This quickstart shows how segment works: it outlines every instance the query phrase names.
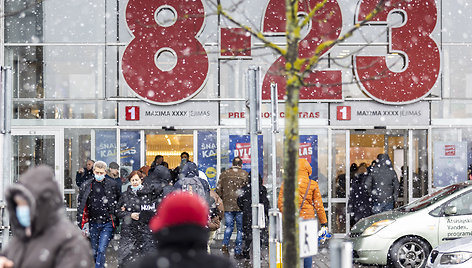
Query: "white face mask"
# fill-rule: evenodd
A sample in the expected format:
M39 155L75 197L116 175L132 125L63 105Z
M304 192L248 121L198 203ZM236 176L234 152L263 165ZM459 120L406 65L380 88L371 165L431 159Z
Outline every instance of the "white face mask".
M26 228L31 226L31 221L30 210L29 206L22 205L16 207L16 215L18 220L20 224L21 225Z

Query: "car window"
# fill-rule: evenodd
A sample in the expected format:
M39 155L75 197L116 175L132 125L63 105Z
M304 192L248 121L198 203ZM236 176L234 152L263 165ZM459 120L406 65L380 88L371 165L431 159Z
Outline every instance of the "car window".
M422 209L431 205L449 196L454 193L463 189L469 186L471 184L466 183L463 183L459 184L455 184L444 188L440 190L425 196L422 198L416 201L402 207L398 208L398 210L408 212L413 212Z
M454 215L471 215L472 213L472 191L470 191L458 197L449 202L446 206L452 206L456 207L457 213Z

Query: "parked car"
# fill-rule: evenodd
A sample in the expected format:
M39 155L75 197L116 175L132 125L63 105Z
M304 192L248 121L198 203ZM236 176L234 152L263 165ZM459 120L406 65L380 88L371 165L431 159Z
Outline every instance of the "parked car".
M472 181L467 181L449 186L441 189L407 205L388 212L377 214L361 220L353 226L349 235L350 239L353 243L354 253L354 262L366 264L389 265L395 267L425 267L431 249L443 243L459 238L472 235Z
M451 241L440 245L433 249L428 259L426 267L429 268L441 268L448 267L459 268L472 267L472 236L467 237Z

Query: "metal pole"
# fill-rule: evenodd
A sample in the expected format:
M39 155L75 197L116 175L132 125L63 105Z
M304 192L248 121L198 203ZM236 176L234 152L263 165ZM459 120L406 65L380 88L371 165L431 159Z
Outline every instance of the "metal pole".
M271 173L272 182L271 180L272 190L272 208L270 211L270 215L274 215L278 212L277 203L277 180L277 165L276 134L279 132L278 127L278 117L277 84L273 83L271 85L271 111L272 113L271 122L271 168L272 166ZM269 250L269 267L275 268L277 264L277 243L276 239L270 239ZM271 216L270 218L271 220L269 224L269 232L272 237L276 237L277 228L276 223L275 217Z
M352 243L341 239L334 239L329 242L330 253L330 267L333 268L351 268L352 266L352 261L353 247Z
M11 136L12 100L12 85L11 83L12 71L11 67L1 67L1 78L2 100L1 104L2 116L1 133L3 137L3 172L1 198L3 205L6 205L5 201L4 192L10 183L11 181L11 145L12 141ZM2 248L7 245L9 238L9 218L7 210L5 206L3 206L2 233Z
M253 264L253 268L260 268L261 264L260 259L261 254L260 247L260 234L258 214L259 214L259 185L258 154L258 135L260 132L260 105L261 101L260 74L260 67L249 67L248 74L248 93L250 118L249 123L251 150L251 175L252 209L252 230Z

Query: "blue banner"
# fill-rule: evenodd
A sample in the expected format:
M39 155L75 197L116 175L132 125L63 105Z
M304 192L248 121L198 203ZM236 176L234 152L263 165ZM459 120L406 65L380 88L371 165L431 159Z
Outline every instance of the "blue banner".
M197 158L199 170L205 173L208 179L209 184L211 189L216 189L217 159L217 131L198 131L198 137L197 135L198 145L198 154Z
M230 149L229 160L232 164L232 160L236 157L240 157L243 162L243 169L250 173L251 169L251 152L250 135L230 135L229 138L229 151ZM258 167L260 175L263 177L263 136L259 134L258 139Z
M299 138L299 158L306 158L310 164L312 168L312 174L309 178L316 181L318 180L318 144L317 135L300 135Z
M140 157L141 153L140 148L140 131L123 131L123 129L120 133L120 140L121 144L120 145L120 174L123 178L127 176L134 170L138 170L141 166Z
M117 153L116 140L116 130L95 130L95 161L104 161L107 165L111 162L116 162L117 156L116 151Z

